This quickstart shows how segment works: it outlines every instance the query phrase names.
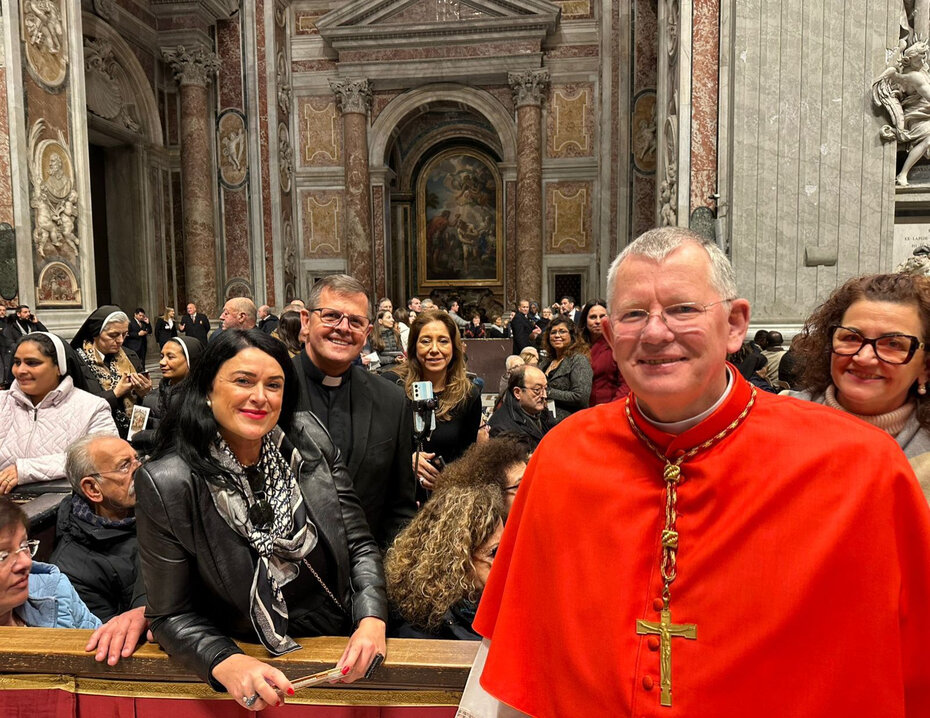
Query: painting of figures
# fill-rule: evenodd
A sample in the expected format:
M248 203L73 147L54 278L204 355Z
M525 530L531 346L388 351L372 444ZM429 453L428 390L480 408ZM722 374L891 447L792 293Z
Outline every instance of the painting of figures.
M440 153L425 164L417 184L418 228L418 272L421 285L429 286L501 284L501 180L494 162L490 157L472 149L451 149Z

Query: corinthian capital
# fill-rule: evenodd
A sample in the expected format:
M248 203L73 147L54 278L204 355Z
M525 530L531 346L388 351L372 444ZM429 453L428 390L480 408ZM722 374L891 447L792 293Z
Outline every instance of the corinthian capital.
M162 50L164 59L171 67L180 85L194 85L205 86L210 82L213 75L217 73L220 68L220 62L215 54L200 47L188 49L183 46L178 46L174 48L166 48Z
M368 79L354 81L350 80L330 80L330 87L336 96L337 104L342 113L357 113L367 115L371 107L372 97L371 84Z
M508 81L512 90L514 102L516 107L527 105L540 105L545 92L549 85L549 71L544 68L541 69L512 72L508 72Z

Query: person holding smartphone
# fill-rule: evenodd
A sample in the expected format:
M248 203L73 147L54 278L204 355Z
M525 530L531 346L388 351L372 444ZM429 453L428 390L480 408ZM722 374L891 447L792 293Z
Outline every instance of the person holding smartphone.
M129 331L129 316L116 305L104 305L95 310L87 319L70 342L82 363L82 371L90 392L105 399L109 404L121 438L127 437L133 407L151 392L153 384L144 372L141 361L137 354L123 345Z

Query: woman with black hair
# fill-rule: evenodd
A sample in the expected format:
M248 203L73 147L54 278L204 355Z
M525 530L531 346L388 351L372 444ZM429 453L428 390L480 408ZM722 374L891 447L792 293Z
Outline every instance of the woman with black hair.
M149 424L155 426L166 415L171 397L199 360L204 351L203 345L197 338L184 336L177 336L169 339L161 346L159 366L162 372L162 379L156 391L148 395L143 401L143 405L151 409L151 415L157 421Z
M142 372L143 365L141 359L130 349L123 346L129 330L129 317L117 305L104 305L95 310L85 321L71 340L71 344L82 362L82 372L87 384L87 390L107 401L121 437L125 438L128 432L133 407L152 391L152 384L146 373Z
M310 412L294 413L297 397L295 368L282 343L258 330L228 330L212 341L172 402L172 409L159 427L155 458L136 472L138 538L151 628L161 646L218 690L226 689L239 704L256 711L279 702L292 685L280 671L242 652L232 639L260 641L272 655L280 655L300 648L291 636L352 635L339 664L347 683L363 676L377 655L385 653L386 600L381 559L349 477L326 430Z
M602 325L609 321L606 300L597 299L587 303L582 310L579 323L582 337L589 347L593 378L589 405L593 406L622 398L629 394L630 390L619 371L613 356L612 349L606 340Z
M542 343L547 355L546 361L540 363L540 368L546 373L548 381L548 399L555 407L555 418L560 421L572 413L589 406L593 374L586 343L580 336L579 330L574 321L564 315L560 315L549 323L542 336Z
M7 494L17 485L65 478L65 451L71 442L88 433L116 434L116 428L106 402L84 390L85 385L75 353L58 336L45 332L33 332L22 336L17 342L13 355L13 381L9 390L0 392L0 494Z

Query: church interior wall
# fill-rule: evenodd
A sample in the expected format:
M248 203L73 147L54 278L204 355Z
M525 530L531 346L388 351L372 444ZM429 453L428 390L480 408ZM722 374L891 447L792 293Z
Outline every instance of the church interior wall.
M751 300L755 320L774 322L800 321L840 282L851 276L892 269L890 256L894 211L894 147L877 139L881 122L871 106L870 85L885 67L887 49L897 43L901 6L892 0L870 3L847 0L836 5L787 0L779 4L729 1L723 4L730 80L720 91L728 93L729 117L725 197L734 264L742 292ZM830 264L806 267L804 254L813 250L833 258Z

